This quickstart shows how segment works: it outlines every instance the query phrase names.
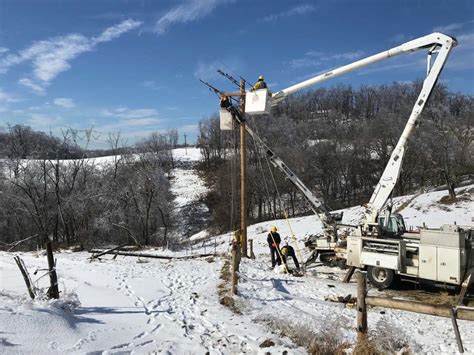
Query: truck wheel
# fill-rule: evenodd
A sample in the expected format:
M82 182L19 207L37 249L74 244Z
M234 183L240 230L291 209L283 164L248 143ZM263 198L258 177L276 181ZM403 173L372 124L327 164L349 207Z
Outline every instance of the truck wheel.
M393 270L380 267L369 266L367 272L368 278L372 284L378 288L383 289L390 287L394 280L395 274Z

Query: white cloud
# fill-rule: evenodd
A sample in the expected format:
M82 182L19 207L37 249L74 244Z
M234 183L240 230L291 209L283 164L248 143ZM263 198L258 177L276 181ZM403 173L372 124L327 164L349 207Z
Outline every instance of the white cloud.
M345 52L341 53L329 54L323 52L315 51L310 51L306 53L306 55L311 57L315 57L322 61L346 60L354 60L361 57L365 54L363 50L356 50L358 51L353 51Z
M457 36L456 37L458 41L458 46L453 49L448 61L446 65L447 68L459 70L470 70L474 69L474 33L464 33Z
M302 57L304 58L299 58L290 60L289 63L290 67L295 68L302 68L313 67L317 66L321 64L321 61L312 58L306 57Z
M105 116L110 117L114 117L126 120L152 119L157 119L159 113L154 109L143 108L141 109L130 109L126 107L120 107L113 110L103 110L102 113Z
M153 118L149 117L151 118L146 118L132 119L126 120L124 123L131 126L148 126L155 125L159 123L159 120L155 118Z
M32 112L31 117L28 121L28 125L30 125L33 129L42 130L48 129L50 128L54 128L63 122L62 118L38 113L33 113Z
M462 46L463 47L468 47L468 49L472 50L474 46L474 33L464 33L456 37L458 41Z
M53 100L53 103L58 106L65 108L72 108L76 106L71 98L57 98Z
M189 0L173 8L158 19L154 28L154 31L159 34L163 34L169 27L175 24L192 22L209 15L218 5L230 1L222 0Z
M347 52L330 54L318 51L310 51L306 53L302 58L291 59L288 63L288 65L293 68L299 68L314 67L318 66L322 64L328 64L326 62L344 61L348 61L352 62L361 57L365 54L362 50Z
M231 75L238 79L238 75L234 74L242 71L243 66L241 60L237 57L232 57L215 60L211 62L198 62L197 66L194 72L194 76L197 78L207 80L225 80L226 84L230 82L226 80L221 75L217 73L217 69L227 68L223 71L225 71ZM231 68L231 70L228 69Z
M103 42L107 42L117 38L123 34L132 30L140 26L142 22L129 19L114 26L112 26L103 31L97 38L93 38L92 42L95 44Z
M465 27L465 26L474 22L474 20L470 21L457 23L452 23L445 26L439 26L434 28L433 31L435 32L439 32L444 33L448 35L450 34L450 32L456 31Z
M18 84L29 88L33 90L36 93L40 95L44 95L45 91L45 88L41 85L37 84L31 80L27 78L21 78L20 80L19 78Z
M289 17L294 16L299 16L307 14L316 11L316 7L312 5L307 4L304 4L297 6L290 9L286 11L274 14L270 14L270 15L264 17L263 20L268 22L277 20L281 18Z
M1 55L9 51L9 49L5 47L0 47L0 55Z
M146 88L156 91L168 88L164 85L161 85L152 80L148 80L143 82L142 81L141 85Z
M126 20L105 30L96 38L88 38L81 34L74 33L34 42L31 46L15 54L10 53L0 58L0 73L5 73L13 66L26 62L31 62L33 66L32 78L28 79L26 78L20 79L19 84L29 87L38 93L42 93L47 85L59 74L71 68L71 61L81 54L91 51L100 43L110 41L131 30L139 26L141 22L130 20Z
M0 103L4 104L5 103L12 103L20 101L15 97L10 94L7 93L0 88Z
M402 33L399 33L395 35L388 41L396 43L401 43L407 40L407 36L406 35Z
M220 61L215 61L208 63L200 62L198 63L197 68L194 73L195 77L206 80L212 79L217 77L217 69L219 69L222 65Z

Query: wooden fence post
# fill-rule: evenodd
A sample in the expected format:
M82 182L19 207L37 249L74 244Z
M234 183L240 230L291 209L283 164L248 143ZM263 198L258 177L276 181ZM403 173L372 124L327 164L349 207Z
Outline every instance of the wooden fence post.
M23 261L19 256L15 256L14 259L16 262L22 274L28 290L31 299L35 299L35 294L31 279L26 269L25 265Z
M255 259L256 258L253 250L253 239L249 239L250 254L249 254L251 259Z
M357 283L357 341L362 342L366 340L367 328L367 317L366 302L365 298L367 293L367 288L366 273L359 271L356 273Z
M348 270L342 282L345 283L349 283L351 278L352 278L353 274L356 269L355 267L351 266Z
M232 294L236 295L237 293L237 289L238 277L237 272L239 268L239 250L240 248L238 243L234 242L233 244L232 242L232 276L231 280L232 284Z
M59 297L58 279L57 278L56 267L53 254L52 243L48 236L45 237L46 241L46 247L48 264L50 283L50 287L48 291L48 297L51 298L58 299Z
M460 353L464 353L464 350L463 345L458 326L456 318L457 316L457 309L454 307L450 309L452 323L455 334L456 339L458 347L458 349Z

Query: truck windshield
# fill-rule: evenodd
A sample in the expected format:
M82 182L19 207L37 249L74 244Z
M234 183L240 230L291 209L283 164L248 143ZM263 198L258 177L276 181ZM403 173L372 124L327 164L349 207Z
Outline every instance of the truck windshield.
M379 224L382 229L386 232L392 234L397 234L399 231L399 227L398 220L396 217L397 216L392 216L389 218L389 222L387 227L384 227L385 219L385 217L379 217Z

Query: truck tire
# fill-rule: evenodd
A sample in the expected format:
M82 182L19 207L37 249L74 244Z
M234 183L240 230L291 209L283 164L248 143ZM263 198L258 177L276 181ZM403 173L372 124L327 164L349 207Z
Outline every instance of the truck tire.
M385 268L380 267L368 266L367 273L368 278L373 285L380 289L384 289L390 287L393 283L395 278L395 274L393 270Z

